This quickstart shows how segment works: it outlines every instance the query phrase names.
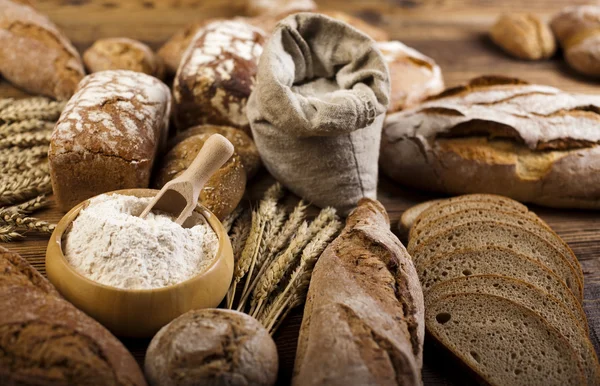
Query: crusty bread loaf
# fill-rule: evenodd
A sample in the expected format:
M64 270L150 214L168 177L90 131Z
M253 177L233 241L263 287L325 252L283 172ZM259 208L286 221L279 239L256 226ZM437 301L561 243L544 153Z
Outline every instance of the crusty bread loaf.
M395 112L412 106L431 96L443 91L444 84L440 67L436 64L434 60L411 48L398 41L390 41L386 42L378 42L377 46L382 53L387 63L390 73L391 92L388 112Z
M310 285L298 345L293 381L292 385L350 385L391 384L416 385L421 384L421 377L423 333L423 300L418 278L409 256L402 245L389 229L389 220L384 208L379 202L364 198L347 219L345 228L323 253L315 266Z
M239 155L236 150L232 157L210 177L200 192L199 202L206 207L221 220L225 219L238 205L242 198L246 187L246 172ZM173 147L160 162L155 179L155 188L160 189L169 181L179 176L190 166L205 143L212 134L197 134L183 140Z
M537 60L550 58L555 53L556 49L555 39L549 26L545 23L536 15L527 13L508 13L500 16L490 30L490 36L493 42L495 43L507 53L518 58L528 60Z
M145 365L145 373L150 384L154 386L186 386L195 385L218 386L271 386L275 384L278 367L277 349L267 330L255 319L241 312L221 309L205 309L187 312L161 329L152 340L146 354Z
M54 98L64 100L72 96L79 82L84 77L84 71L80 56L69 41L47 17L41 14L31 7L25 4L8 0L0 0L0 73L2 77L19 87L33 94L40 94Z
M0 378L2 385L45 385L49 386L78 385L99 385L144 386L146 382L135 360L122 344L101 325L58 296L54 287L21 257L0 247L0 265L2 272L0 279L0 358Z
M454 193L492 193L505 195L521 201L556 207L600 208L600 148L597 144L600 139L600 131L596 129L600 123L600 95L569 94L551 87L527 84L519 80L487 77L474 80L467 86L450 89L414 108L389 115L383 130L380 164L382 171L400 183L423 189Z
M389 41L390 37L388 33L384 30L366 22L359 18L344 12L336 10L320 10L317 12L341 21L346 23L363 32L376 41L381 42Z
M428 332L483 379L484 383L494 385L541 385L586 385L583 367L576 354L567 341L557 330L545 322L543 318L532 311L509 300L492 295L470 293L448 295L428 304L426 311L426 322Z
M418 247L420 243L424 242L430 238L447 231L456 226L469 223L474 220L493 221L511 225L517 228L522 228L542 238L550 244L561 253L561 255L567 259L575 269L580 281L583 282L583 273L576 257L570 247L550 228L544 223L534 216L530 216L507 212L503 212L494 210L476 209L467 209L454 214L442 217L435 221L430 222L425 228L422 228L411 237L407 250L413 250Z
M594 348L588 338L588 332L581 327L576 317L558 301L540 290L524 282L499 276L486 275L484 276L471 276L455 279L438 284L427 292L426 307L440 298L453 294L468 293L482 293L502 297L527 308L542 317L547 323L558 331L566 339L577 354L585 372L588 385L600 385L600 366Z
M168 87L157 79L143 73L121 70L97 72L83 79L76 93L67 104L57 123L52 135L49 152L49 161L54 195L57 203L62 210L67 210L79 202L101 193L119 189L148 187L151 172L157 150L166 141L167 127L170 108L170 93Z
M579 301L568 288L562 279L538 262L525 255L516 252L508 248L496 247L489 247L479 250L465 249L456 251L431 259L427 264L419 265L417 269L423 288L425 292L437 284L454 278L475 275L484 275L495 274L524 281L529 283L543 290L561 301L578 319L582 323L587 323L584 312Z
M583 286L576 269L569 260L562 255L556 248L539 236L522 228L517 228L509 224L493 221L480 221L479 220L456 226L449 230L431 237L413 250L409 251L417 266L425 265L429 259L461 249L470 248L475 250L488 246L498 246L512 249L517 252L524 254L538 261L559 276L571 290L581 303L583 296Z
M242 130L227 126L205 125L200 125L188 129L180 133L169 142L169 149L184 140L192 136L199 134L220 134L227 138L234 146L236 153L238 154L246 172L248 180L256 175L261 165L260 155L254 141Z
M247 0L245 9L247 14L250 16L255 16L279 14L289 14L297 12L310 12L315 10L317 6L313 0Z
M552 19L551 25L552 30L559 41L563 49L565 59L569 65L580 73L596 77L600 76L600 5L591 5L571 6L567 7L560 12Z
M261 30L241 21L216 21L199 30L192 40L182 59L174 81L173 89L174 101L174 121L180 131L199 124L210 124L231 126L243 129L249 133L249 123L246 114L246 106L247 100L254 86L258 60L262 52L264 34Z
M108 70L129 70L144 73L162 79L164 75L164 66L161 59L146 45L141 42L127 38L108 38L98 40L88 49L84 52L83 56L84 64L91 73Z

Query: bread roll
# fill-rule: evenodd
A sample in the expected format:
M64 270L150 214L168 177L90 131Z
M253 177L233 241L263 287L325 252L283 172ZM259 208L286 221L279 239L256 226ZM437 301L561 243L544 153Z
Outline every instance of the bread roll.
M275 384L278 367L278 358L275 344L265 328L257 320L241 312L221 309L205 309L188 312L161 329L152 340L146 354L145 365L145 373L151 386L181 386L194 385L217 386L244 386L248 385L261 386L270 386Z
M120 189L148 187L152 168L157 150L165 143L170 107L170 92L166 85L155 78L142 73L122 70L97 72L86 77L80 84L77 92L67 104L58 121L52 135L49 151L49 161L53 190L57 203L61 209L66 211L79 202L98 194Z
M507 53L518 58L528 60L535 60L546 59L550 57L555 53L556 49L555 39L548 25L542 21L536 15L520 13L502 14L490 30L490 36L494 43L495 43Z
M210 124L231 126L243 129L249 133L249 123L246 114L246 103L254 85L258 59L261 54L264 35L262 31L246 23L239 21L218 21L210 24L198 31L183 57L173 85L174 105L174 121L180 131L199 124Z
M517 79L484 77L473 80L466 86L450 89L412 109L389 115L383 129L380 163L383 172L400 183L422 189L440 191L453 194L474 193L493 193L507 196L520 201L555 207L580 208L600 208L600 146L600 131L596 129L600 124L600 95L569 94L552 87L528 84Z
M69 41L48 18L26 4L7 0L0 0L0 73L5 79L28 92L63 100L70 98L74 93L77 85L84 75L84 71L80 56Z
M127 38L108 38L98 40L84 53L83 58L85 64L87 68L91 73L108 70L129 70L143 73L154 76L160 79L164 77L164 66L160 58L146 45L138 41Z
M245 170L237 150L232 157L214 174L210 178L204 186L200 193L199 202L206 207L222 221L238 206L244 194L247 178ZM191 164L206 141L212 134L207 133L193 135L183 140L173 147L162 159L156 175L155 186L158 189L162 188L166 183L182 174Z
M298 345L293 381L292 385L357 385L390 384L421 385L421 374L424 325L423 297L417 275L410 257L402 245L389 229L389 220L384 208L379 202L364 198L347 219L345 228L323 253L315 266L310 285Z

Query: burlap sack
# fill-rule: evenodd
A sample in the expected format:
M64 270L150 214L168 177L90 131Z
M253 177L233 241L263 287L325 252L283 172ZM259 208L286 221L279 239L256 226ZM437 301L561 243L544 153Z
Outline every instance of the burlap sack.
M354 207L362 197L376 198L380 137L390 92L388 69L382 56L372 39L347 24L322 15L307 13L300 13L288 17L280 22L266 46L260 59L256 85L250 97L247 110L254 138L264 163L273 176L293 192L320 207L333 206L344 214Z

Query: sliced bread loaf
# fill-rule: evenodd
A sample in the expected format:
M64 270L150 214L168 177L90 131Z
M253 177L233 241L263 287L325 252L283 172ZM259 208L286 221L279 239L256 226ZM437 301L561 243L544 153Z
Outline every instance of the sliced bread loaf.
M476 250L490 246L496 246L505 247L535 259L558 275L567 285L581 303L583 296L583 287L576 270L566 258L553 246L539 236L527 230L499 222L483 221L473 221L468 223L456 226L449 230L432 237L418 246L411 254L417 267L427 264L428 259L437 255L450 253L458 249L466 249Z
M523 281L532 285L549 294L563 303L567 309L573 313L580 325L587 324L585 314L578 300L558 276L534 260L511 249L491 246L480 250L459 250L439 256L431 260L427 266L416 267L427 299L429 290L439 283L460 277L476 275L498 275Z
M402 236L407 236L414 222L419 216L422 213L430 207L445 200L435 199L437 200L432 200L423 202L413 206L404 211L402 215L398 224L398 230Z
M546 322L560 332L567 340L578 355L586 373L587 385L600 385L600 368L595 351L588 337L588 332L581 328L577 319L561 302L535 287L522 281L495 275L479 275L453 279L434 286L427 294L426 307L440 298L449 295L463 293L481 293L499 296L514 302L531 310L543 317Z
M407 250L414 251L416 247L430 237L447 231L455 226L465 224L474 220L491 221L495 221L523 228L541 237L558 250L571 264L574 268L579 280L583 283L584 276L579 263L575 255L569 246L546 224L537 217L528 215L484 209L466 209L456 213L442 217L427 224L427 226L420 228L409 241Z
M494 385L545 385L582 385L586 383L583 369L576 354L562 335L539 315L523 306L501 297L485 294L468 293L443 296L428 304L425 316L427 329L431 336L442 344L476 373L487 383Z

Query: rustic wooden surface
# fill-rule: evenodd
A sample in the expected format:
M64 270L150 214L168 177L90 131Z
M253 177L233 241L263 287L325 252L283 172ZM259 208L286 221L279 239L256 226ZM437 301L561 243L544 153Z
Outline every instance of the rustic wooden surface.
M520 77L529 81L552 85L570 91L590 93L600 92L600 84L580 76L571 71L558 56L549 61L537 62L525 62L509 58L490 43L485 31L500 13L512 11L528 11L547 18L565 5L586 4L588 0L505 0L501 1L483 0L317 0L321 8L342 10L360 17L389 31L392 36L434 58L442 68L447 85L452 86L482 74L498 74ZM156 48L180 27L194 20L217 16L226 17L243 13L244 0L105 0L101 1L79 0L37 0L37 7L57 23L72 40L79 50L83 50L100 37L125 36L141 40ZM580 261L585 274L585 308L590 322L591 338L598 352L600 332L600 212L555 210L537 207L532 207L573 249ZM394 226L402 212L411 205L435 196L395 186L391 181L381 177L379 197L388 210ZM435 348L426 345L424 379L426 385L465 384L466 380L451 362L447 361ZM276 336L281 358L280 384L286 384L291 374L298 331L301 320L301 309L286 320ZM22 242L2 244L22 254L43 273L46 238L33 236ZM254 182L248 193L250 199L258 197L263 189L273 180L263 172ZM138 360L142 362L147 340L124 340ZM0 96L23 96L22 92L0 80ZM42 218L57 222L62 215L57 209L51 208L39 214Z

